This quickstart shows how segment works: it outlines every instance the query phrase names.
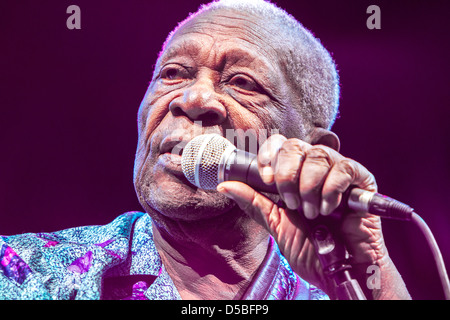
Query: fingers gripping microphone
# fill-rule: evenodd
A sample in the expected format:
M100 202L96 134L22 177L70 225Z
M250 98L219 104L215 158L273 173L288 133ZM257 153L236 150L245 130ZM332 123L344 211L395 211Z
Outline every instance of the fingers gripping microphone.
M202 189L207 190L216 190L217 185L224 181L239 181L245 183L259 191L278 194L275 184L268 185L263 182L259 174L256 155L236 148L232 143L222 136L215 134L206 134L198 136L190 141L186 146L183 151L181 163L183 172L189 182ZM410 220L413 212L413 209L403 203L378 193L371 192L358 188L351 188L343 197L344 204L352 210L362 212L368 212L382 217L403 220Z
M251 186L256 190L271 193L278 194L276 186L265 184L258 173L257 156L238 149L230 142L222 136L215 134L209 134L196 137L187 144L182 155L182 170L187 179L197 187L207 190L216 190L217 185L224 181L241 181ZM308 222L310 234L324 272L335 283L335 294L338 299L355 300L362 300L366 298L357 281L351 278L349 271L351 267L348 263L346 249L335 229L335 220L328 220L332 217L320 217ZM367 212L384 217L402 220L410 220L416 223L425 234L429 242L438 267L446 296L450 299L450 286L442 257L433 236L424 222L409 206L391 198L382 195L357 188L350 188L343 196L342 204L353 211Z
M207 190L216 190L217 185L224 181L237 181L244 182L258 191L279 194L275 185L268 185L263 182L259 174L257 162L257 156L238 149L230 142L222 136L215 134L207 134L198 136L190 141L183 150L181 163L183 172L187 179L197 187ZM335 217L323 217L319 217L306 223L308 231L325 275L334 281L334 293L337 299L344 300L365 300L365 296L358 282L352 278L349 272L351 266L348 261L348 254L342 239L340 238ZM413 210L406 205L382 195L357 188L351 188L344 196L342 202L349 208L356 211L363 211L386 217L407 220L411 218Z

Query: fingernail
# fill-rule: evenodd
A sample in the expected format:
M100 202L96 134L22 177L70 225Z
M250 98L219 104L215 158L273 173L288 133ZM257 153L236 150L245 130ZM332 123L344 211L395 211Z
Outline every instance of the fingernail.
M320 208L320 213L324 215L326 215L330 214L330 203L325 200L322 200Z
M317 217L319 213L317 207L311 203L309 202L304 202L303 205L303 209L305 217L309 219L313 219Z
M283 195L284 201L289 209L294 210L298 209L299 205L298 198L294 193L284 193Z
M272 166L264 166L262 170L262 180L266 183L272 183L273 181L273 177L274 173L271 167Z
M217 191L222 194L229 198L234 200L232 195L229 193L227 189L220 184L217 187Z

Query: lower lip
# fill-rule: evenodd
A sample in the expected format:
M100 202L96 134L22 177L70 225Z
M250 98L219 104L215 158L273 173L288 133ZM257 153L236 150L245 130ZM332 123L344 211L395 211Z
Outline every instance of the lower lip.
M159 156L158 162L168 171L176 175L180 175L184 176L181 166L181 156L176 154L168 153L164 153Z

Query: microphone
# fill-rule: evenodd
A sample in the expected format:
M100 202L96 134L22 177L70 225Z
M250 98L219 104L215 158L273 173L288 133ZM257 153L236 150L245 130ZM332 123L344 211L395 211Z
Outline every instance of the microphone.
M182 170L188 181L199 188L206 190L215 190L218 184L225 181L239 181L247 184L256 190L275 194L279 194L275 184L269 185L263 182L259 174L257 162L257 155L238 149L227 139L217 134L205 134L196 137L189 142L184 148L182 155L181 162ZM413 209L407 205L401 202L381 194L368 191L355 187L348 190L343 196L343 205L352 210L359 212L368 212L386 218L409 221L412 217Z

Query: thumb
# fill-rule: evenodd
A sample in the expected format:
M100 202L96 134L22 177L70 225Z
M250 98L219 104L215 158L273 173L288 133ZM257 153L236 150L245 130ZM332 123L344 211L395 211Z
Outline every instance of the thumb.
M221 182L217 187L217 191L223 194L236 202L240 209L257 222L265 227L270 232L273 234L272 230L275 230L280 221L280 211L277 205L270 199L259 193L249 186L241 182L232 181Z

